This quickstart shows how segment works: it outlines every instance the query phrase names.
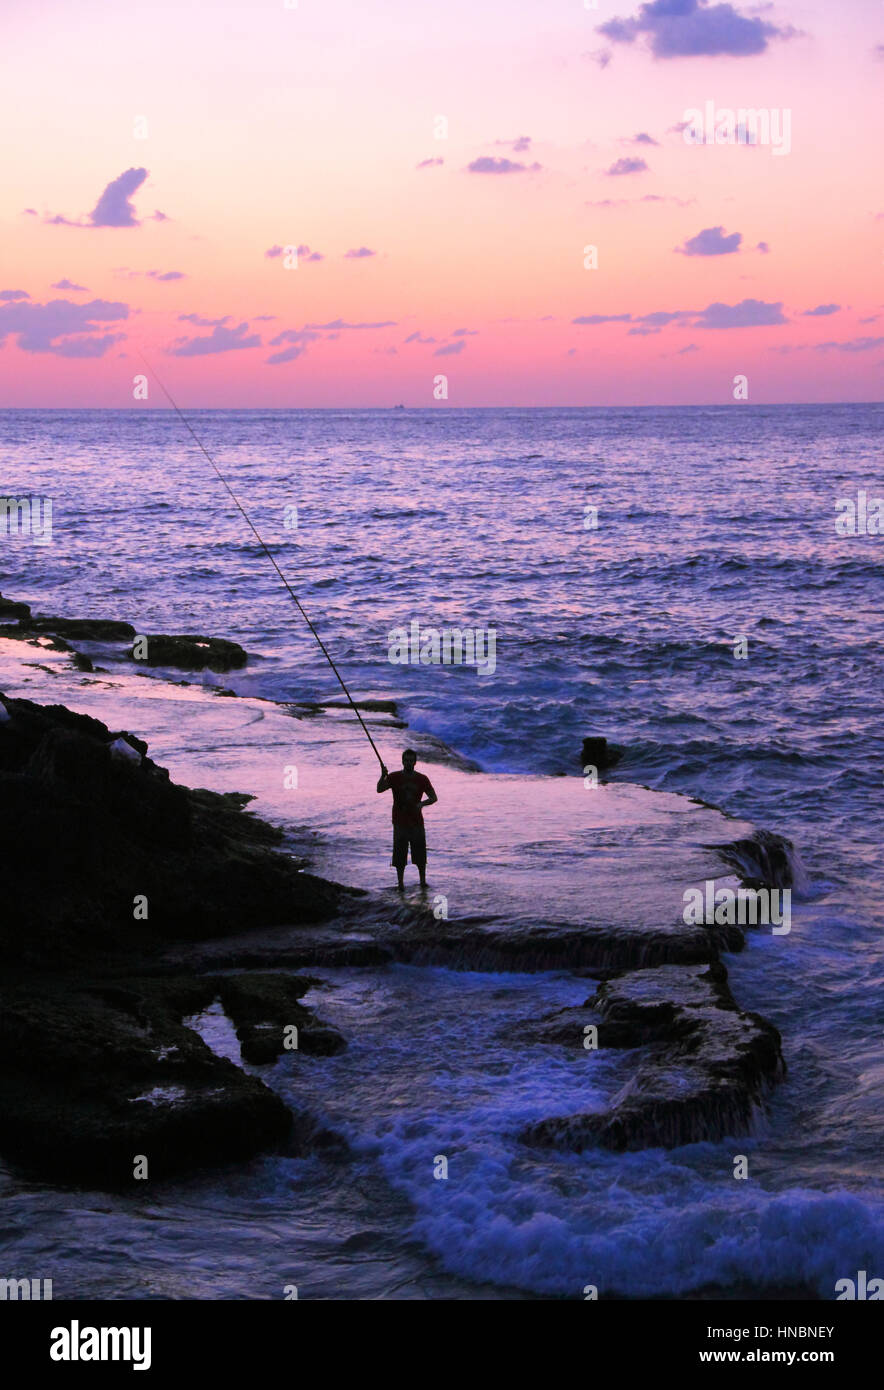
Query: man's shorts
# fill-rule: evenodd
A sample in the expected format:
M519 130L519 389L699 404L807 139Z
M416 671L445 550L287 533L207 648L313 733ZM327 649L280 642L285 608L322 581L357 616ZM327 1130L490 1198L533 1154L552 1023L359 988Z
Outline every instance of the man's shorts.
M419 868L426 867L427 852L425 831L424 827L413 827L393 826L393 850L391 864L398 869L404 868L407 861L409 848L410 848L412 864Z

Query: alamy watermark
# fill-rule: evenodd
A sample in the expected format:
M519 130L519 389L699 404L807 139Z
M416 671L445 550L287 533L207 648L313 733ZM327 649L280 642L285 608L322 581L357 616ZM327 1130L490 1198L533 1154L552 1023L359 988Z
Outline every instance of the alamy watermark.
M884 497L870 496L865 489L859 489L855 500L849 497L836 499L835 505L838 512L835 521L835 531L840 536L871 535L884 535Z
M766 145L771 147L773 155L785 155L791 152L791 109L717 108L714 99L707 99L703 108L689 108L684 111L682 121L682 133L685 143L691 145Z
M152 1329L148 1327L111 1327L81 1326L79 1320L73 1318L68 1326L58 1326L52 1329L49 1354L51 1359L58 1362L99 1361L129 1361L134 1371L149 1370L151 1366L151 1345Z
M884 1300L884 1279L873 1277L869 1279L866 1270L858 1270L855 1278L843 1278L838 1280L835 1285L836 1301L879 1301Z
M21 1300L30 1301L52 1301L52 1279L16 1278L1 1278L0 1283L0 1301L17 1301Z
M402 627L392 629L388 635L388 661L392 664L460 665L475 666L479 675L492 675L496 669L496 628L445 628L423 627L415 618L410 625L410 630Z
M0 538L13 537L30 537L36 545L47 545L52 539L52 499L45 497L22 497L0 496Z
M715 880L706 880L703 886L685 889L683 896L683 920L688 925L769 925L774 935L785 935L791 931L791 889L734 889L724 886L716 889Z

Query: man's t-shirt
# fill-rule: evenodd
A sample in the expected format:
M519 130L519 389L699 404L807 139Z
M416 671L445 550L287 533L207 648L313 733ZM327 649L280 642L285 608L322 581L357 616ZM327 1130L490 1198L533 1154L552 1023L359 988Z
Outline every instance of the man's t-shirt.
M435 794L429 780L424 774L414 773L412 777L407 777L404 771L396 771L389 774L388 782L393 794L392 821L395 826L416 830L422 828L424 824L420 803L424 795Z

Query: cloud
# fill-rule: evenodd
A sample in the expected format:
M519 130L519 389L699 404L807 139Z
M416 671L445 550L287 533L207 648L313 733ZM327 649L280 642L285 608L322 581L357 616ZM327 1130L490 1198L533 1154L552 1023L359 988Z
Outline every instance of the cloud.
M531 137L527 136L521 136L512 140L505 140L497 139L494 143L499 146L504 146L510 148L515 153L522 153L527 152L530 148L532 141Z
M661 332L661 328L648 326L636 326L628 330L628 336L647 336L657 334Z
M751 327L779 325L788 322L782 312L782 302L768 303L752 298L748 298L735 305L729 305L719 302L711 304L701 312L694 327L708 329L724 329L740 327Z
M814 345L815 351L827 351L832 350L850 353L855 353L873 350L884 345L884 337L862 337L845 341L829 341Z
M451 355L457 355L466 348L467 344L464 339L460 339L457 343L449 343L437 349L432 356L436 357Z
M842 306L832 303L828 304L820 304L813 308L803 311L802 316L821 317L828 316L839 311Z
M605 172L610 176L619 176L646 171L649 167L644 159L635 157L621 157L610 166Z
M640 322L657 326L665 326L677 320L691 316L692 311L656 311L640 316Z
M280 365L297 359L307 351L306 345L295 345L288 348L272 354L265 361L267 365Z
M305 353L309 344L320 338L320 333L307 329L297 329L295 330L284 330L270 341L270 346L283 347L281 351L275 353L266 359L266 365L279 365L295 360ZM284 347L285 343L290 346Z
M629 322L633 319L631 314L622 314L608 315L594 314L596 315L581 316L573 319L571 323L579 325L593 325L611 322Z
M444 159L441 157L436 157L434 158L428 158L419 162L415 167L418 169L441 166L444 165Z
M147 168L132 168L127 170L107 185L89 216L92 226L121 227L132 227L140 225L131 200L132 195L141 187L148 175Z
M471 162L467 167L468 172L483 174L509 174L525 172L534 172L540 170L542 166L536 162L530 166L520 162L511 160L505 157L481 156Z
M598 27L598 32L614 43L631 44L644 35L654 57L664 59L692 56L750 56L764 52L772 39L788 39L797 33L792 27L781 28L757 16L742 13L729 3L710 4L708 0L655 0L641 5L637 15L627 18L615 18Z
M27 208L23 210L22 215L38 216L37 210L32 208Z
M295 360L307 351L307 345L321 337L319 333L306 329L285 330L269 341L271 346L280 347L286 344L290 345L266 359L267 364L278 365Z
M659 142L654 139L651 135L646 132L639 132L632 137L625 137L623 142L632 144L652 146L659 146Z
M132 167L107 184L87 219L73 220L61 214L43 218L47 225L59 225L82 228L110 227L115 228L128 228L142 226L131 200L148 176L148 169ZM157 209L149 220L166 221L170 219ZM35 210L27 209L29 215Z
M667 196L656 194L647 194L637 198L608 198L600 200L587 200L586 205L593 207L616 207L639 203L671 203L681 207L686 207L696 203L697 198L684 199L673 196Z
M698 345L691 343L680 349L679 349L675 355L683 355L694 352L699 351Z
M294 250L298 261L311 262L319 262L325 259L322 253L312 250L309 245L301 244L294 248L284 247L280 245L275 245L267 249L264 253L264 257L270 259L276 259L281 257L288 251Z
M43 304L17 301L5 303L0 309L0 344L10 335L14 335L20 350L38 353L44 352L63 357L100 357L116 342L125 336L122 332L96 335L100 324L127 319L130 311L126 304L95 299L84 305L60 299Z
M63 291L74 292L88 292L87 287L76 284L65 278L59 281L54 283L51 288Z
M362 259L375 256L377 252L365 246L350 249L344 254L344 258L349 259Z
M195 313L178 314L178 321L187 322L199 327L219 327L230 321L230 315L226 315L218 319L211 319L203 317Z
M248 324L244 322L232 329L220 324L215 326L209 336L176 339L174 343L167 351L169 355L180 357L208 355L261 346L261 338L257 335L248 333Z
M286 343L307 343L319 339L320 334L310 328L284 330L268 342L271 347Z
M188 278L185 273L178 271L162 272L156 269L144 271L130 269L126 267L114 267L113 274L132 279L144 277L153 279L162 282L170 282Z
M715 256L736 253L739 249L743 234L737 232L727 235L721 225L705 229L686 241L682 247L674 248L679 252L688 256Z
M782 303L767 303L754 299L745 299L738 304L728 305L720 302L712 303L702 310L655 311L639 315L628 313L605 315L600 314L578 317L572 320L573 325L594 325L615 322L627 322L643 329L656 329L678 322L684 326L707 329L721 329L758 326L770 326L788 322L782 312Z
M378 329L397 326L397 321L360 322L352 323L338 319L327 323L321 324L311 323L306 325L307 330L328 331L357 330L365 330Z
M593 62L603 70L609 65L613 56L611 49L599 49L594 51L583 53L583 57Z
M765 241L760 241L757 245L755 249L762 254L769 254L770 250L769 244Z
M73 338L65 340L50 350L57 356L72 358L97 358L102 356L115 344L125 338L125 334L106 334L98 337L90 336L79 338Z
M10 302L30 299L30 295L26 292L22 290L2 290L0 293L0 301L5 301Z
M453 331L452 336L455 337L478 336L478 330L471 330L464 328L459 328Z
M579 317L572 320L573 325L595 325L612 322L622 322L633 323L639 326L638 332L657 331L661 328L677 320L693 317L697 311L684 310L680 311L656 311L642 315L635 316L630 313L607 315L599 314Z
M147 170L132 168L121 173L119 178L112 179L89 214L88 221L74 221L58 213L53 217L43 218L52 227L141 227L131 200L147 177ZM167 221L164 213L153 213L158 221Z
M437 343L437 338L430 336L425 338L419 331L415 331L404 340L405 344L409 344L415 342L421 345L428 345Z

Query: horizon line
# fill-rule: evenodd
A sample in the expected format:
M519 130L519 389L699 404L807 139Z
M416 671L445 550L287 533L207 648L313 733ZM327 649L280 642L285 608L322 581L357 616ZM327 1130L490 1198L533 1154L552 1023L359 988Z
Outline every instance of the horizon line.
M538 411L587 410L670 410L700 409L821 408L837 406L866 407L884 404L883 398L874 400L783 401L755 402L750 401L673 403L669 402L634 404L569 404L443 405L411 405L399 402L388 405L349 404L333 406L289 405L246 405L204 406L190 403L187 409L223 413L236 411L333 413L343 411L364 411L387 412L402 410L425 413L440 413L501 410ZM139 404L137 409L133 406L15 405L0 405L0 412L34 413L39 412L78 412L151 414L156 413L175 413L171 406Z

